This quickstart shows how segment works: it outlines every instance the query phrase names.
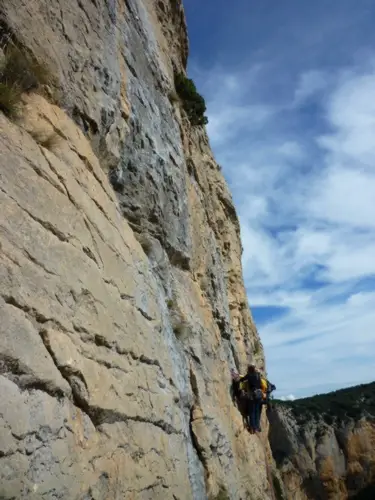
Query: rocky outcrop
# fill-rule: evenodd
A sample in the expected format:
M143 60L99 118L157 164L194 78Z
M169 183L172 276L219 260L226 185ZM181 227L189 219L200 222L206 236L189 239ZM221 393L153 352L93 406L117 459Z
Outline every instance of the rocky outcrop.
M188 47L184 14L180 1L122 0L32 0L4 0L0 3L1 33L49 69L55 78L43 96L31 93L23 96L21 115L13 122L0 113L0 306L1 310L0 377L0 498L7 499L191 499L220 498L261 500L273 497L267 463L268 445L244 430L241 417L231 400L229 369L235 366L242 370L250 359L263 363L262 350L253 355L258 336L249 311L242 279L239 225L228 188L213 157L204 129L191 127L178 102L170 100L174 71L185 69Z
M357 409L351 417L343 413L343 417L339 419L335 417L328 419L326 415L315 416L308 399L293 403L289 407L279 406L270 415L270 430L269 435L272 451L284 484L287 498L298 500L314 499L325 500L344 500L351 498L358 500L370 500L375 498L375 419L373 413L361 412L361 407L366 408L365 399L361 397L361 388L355 388L324 396L331 406L331 415L335 413L334 403L338 393L359 395ZM343 397L336 406L344 412L353 412L353 400L345 404ZM371 408L373 409L374 389L370 386L372 394Z

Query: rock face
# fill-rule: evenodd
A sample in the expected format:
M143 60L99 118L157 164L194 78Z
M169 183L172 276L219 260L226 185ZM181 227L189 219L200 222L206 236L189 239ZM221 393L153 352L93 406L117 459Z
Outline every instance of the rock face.
M231 401L229 369L236 366L241 371L251 359L263 364L263 355L247 303L242 277L239 226L228 188L211 152L204 129L191 127L178 102L170 103L174 69L184 71L189 47L183 10L179 0L1 0L0 5L1 33L48 67L55 77L55 105L36 93L23 96L22 113L13 123L0 113L0 331L0 499L114 500L119 499L273 499L268 470L269 451L265 435L259 439L244 431L241 416Z
M329 424L322 418L316 418L308 413L303 420L296 419L291 410L279 406L270 416L270 427L269 436L273 455L281 474L285 489L286 497L295 500L345 500L349 498L360 500L372 500L375 496L375 418L368 414L359 418L352 417L343 419L339 422L335 421Z

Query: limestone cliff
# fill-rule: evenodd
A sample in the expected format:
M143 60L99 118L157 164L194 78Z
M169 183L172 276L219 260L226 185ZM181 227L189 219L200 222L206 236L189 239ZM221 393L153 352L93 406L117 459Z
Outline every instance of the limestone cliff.
M263 354L247 303L242 277L239 225L228 188L213 157L204 128L191 126L179 102L171 98L175 71L185 71L188 54L187 28L180 0L0 0L0 35L46 67L53 77L42 93L30 92L23 94L20 114L12 121L0 112L0 315L0 498L89 500L118 499L267 499L273 497L266 465L268 448L244 430L242 420L229 395L229 368L243 369L252 358L263 364Z
M333 393L300 400L293 403L278 405L276 410L270 414L270 444L284 483L287 497L294 500L345 500L349 498L357 500L373 500L375 496L375 383L338 391Z

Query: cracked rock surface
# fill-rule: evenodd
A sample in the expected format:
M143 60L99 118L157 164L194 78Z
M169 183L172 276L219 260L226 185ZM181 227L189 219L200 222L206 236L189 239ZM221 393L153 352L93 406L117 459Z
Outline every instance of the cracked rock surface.
M143 499L200 500L215 498L266 500L272 497L261 443L244 430L241 416L231 401L229 368L243 369L252 358L263 363L263 354L247 303L242 277L239 225L228 188L211 152L205 130L191 128L178 102L172 104L167 96L173 87L173 66L182 71L186 65L188 46L183 8L179 1L123 0L42 1L4 0L0 5L4 30L56 73L63 101L56 106L37 94L23 95L22 115L13 123L0 113L0 499L123 500Z
M288 409L279 408L270 415L270 442L273 454L285 487L287 498L293 498L297 500L312 500L317 498L325 500L344 500L350 498L357 500L374 499L375 489L375 424L373 416L369 415L358 418L348 417L342 422L329 425L321 419L310 417L302 424L297 422L295 418Z

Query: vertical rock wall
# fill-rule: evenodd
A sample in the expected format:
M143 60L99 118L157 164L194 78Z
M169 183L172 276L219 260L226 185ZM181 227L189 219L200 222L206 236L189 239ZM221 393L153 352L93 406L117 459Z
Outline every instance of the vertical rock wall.
M0 113L0 318L0 497L6 499L194 499L219 498L264 500L272 497L266 466L267 447L244 430L241 416L231 402L229 368L243 369L253 357L253 346L259 339L248 308L242 277L239 225L228 188L211 152L204 129L191 127L178 102L170 103L174 70L184 70L189 52L184 11L179 1L123 0L1 0L0 5L1 31L45 66L55 77L54 86L45 93L54 96L54 103L36 94L23 95L22 115L12 122Z

